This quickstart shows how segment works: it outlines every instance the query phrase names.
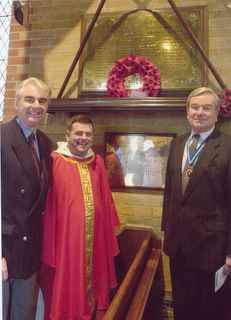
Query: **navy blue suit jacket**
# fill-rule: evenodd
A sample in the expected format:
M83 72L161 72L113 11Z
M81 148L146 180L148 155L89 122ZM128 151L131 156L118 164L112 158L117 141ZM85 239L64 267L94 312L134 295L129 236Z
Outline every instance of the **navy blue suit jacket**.
M11 122L1 125L1 163L2 197L2 254L7 260L9 275L12 278L27 278L33 274L38 268L40 257L42 230L42 213L44 209L47 191L49 185L50 159L50 155L52 147L52 142L45 134L38 130L37 133L42 172L41 179L38 177L31 150L16 119Z
M171 148L167 167L163 209L162 228L165 232L164 247L164 252L172 258L180 247L186 261L191 267L209 271L215 271L225 263L226 255L231 254L231 137L220 132L215 129L209 137L196 163L191 177L185 191L184 196L182 193L182 160L185 144L189 135L178 136L173 142Z

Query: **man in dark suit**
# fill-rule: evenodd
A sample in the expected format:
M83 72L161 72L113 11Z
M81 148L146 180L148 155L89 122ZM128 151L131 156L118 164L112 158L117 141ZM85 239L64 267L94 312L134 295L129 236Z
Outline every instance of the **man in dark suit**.
M187 102L187 118L192 128L191 133L175 138L172 144L167 167L163 209L162 228L164 232L164 242L163 247L164 251L170 258L170 267L173 295L174 320L231 320L230 300L231 294L231 283L229 275L225 283L215 294L215 272L223 266L228 275L231 270L231 137L219 132L215 127L220 105L218 96L210 89L205 87L194 90L189 96ZM197 141L193 150L192 140Z
M6 123L1 126L1 169L2 191L2 252L3 256L2 260L3 280L3 319L22 320L27 320L31 319L34 295L36 284L36 272L39 265L41 244L42 226L41 216L44 208L48 186L50 166L50 156L52 144L49 138L37 128L46 113L51 92L47 85L37 78L29 78L20 83L16 92L16 117L10 122Z

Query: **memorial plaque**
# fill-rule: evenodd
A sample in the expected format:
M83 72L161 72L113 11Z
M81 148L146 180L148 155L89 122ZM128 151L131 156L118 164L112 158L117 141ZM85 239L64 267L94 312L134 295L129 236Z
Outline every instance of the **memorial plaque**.
M114 188L149 188L162 190L164 187L167 163L171 142L175 134L163 133L164 134L156 133L129 133L109 132L105 132L105 164L110 186Z
M161 87L164 89L189 89L201 86L204 81L203 77L204 73L202 60L199 54L192 44L191 40L179 21L174 12L169 9L162 12L153 12L144 10L140 10L132 13L121 14L117 13L100 15L88 41L80 65L82 66L81 85L83 91L105 91L109 72L116 60L127 57L131 53L144 57L157 66L161 74ZM205 34L203 16L203 8L191 8L189 9L181 9L182 14L203 47ZM130 89L134 89L143 86L139 76L134 76L126 81L126 88ZM93 17L84 17L83 26L85 30Z

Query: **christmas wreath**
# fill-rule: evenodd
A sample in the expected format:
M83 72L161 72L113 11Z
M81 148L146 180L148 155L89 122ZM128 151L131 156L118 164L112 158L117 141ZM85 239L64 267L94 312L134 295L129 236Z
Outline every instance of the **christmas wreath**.
M231 90L225 89L223 95L223 97L221 99L221 105L219 114L221 117L225 117L227 118L231 116Z
M108 95L114 97L127 97L131 95L131 91L126 89L124 84L125 78L132 75L139 74L142 80L143 84L142 88L140 90L144 92L147 97L152 97L157 95L161 86L160 75L158 68L145 58L140 56L137 56L133 54L129 54L127 58L117 60L109 73L108 78L107 87L108 91Z

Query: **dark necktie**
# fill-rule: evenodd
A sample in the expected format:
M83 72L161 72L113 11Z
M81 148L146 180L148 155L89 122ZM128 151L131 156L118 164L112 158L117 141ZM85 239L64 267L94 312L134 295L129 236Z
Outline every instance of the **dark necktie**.
M182 193L184 194L186 188L192 173L193 167L194 164L190 164L189 162L188 155L187 156L187 160L183 171L182 178ZM191 160L196 151L200 136L199 134L194 134L192 138L192 141L189 147L189 156Z
M31 149L35 165L36 169L37 172L39 177L40 177L41 170L41 166L39 158L37 152L35 148L34 141L35 141L35 137L34 133L31 133L28 138L28 143Z

